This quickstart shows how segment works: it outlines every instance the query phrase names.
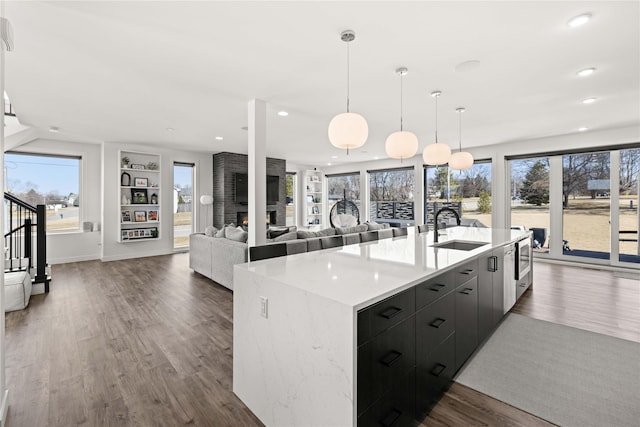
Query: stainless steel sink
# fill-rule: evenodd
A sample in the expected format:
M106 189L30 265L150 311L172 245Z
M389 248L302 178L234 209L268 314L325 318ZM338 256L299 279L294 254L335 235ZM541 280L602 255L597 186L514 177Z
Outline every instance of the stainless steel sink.
M463 241L461 240L451 240L446 242L438 243L431 246L438 248L458 250L465 251L469 251L478 248L487 244L486 242Z

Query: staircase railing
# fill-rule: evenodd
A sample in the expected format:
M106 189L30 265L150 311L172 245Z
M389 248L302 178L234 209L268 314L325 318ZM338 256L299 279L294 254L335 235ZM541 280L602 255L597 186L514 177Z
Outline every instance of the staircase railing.
M6 226L7 231L4 235L5 253L5 271L26 271L30 273L34 265L33 240L33 230L35 226L36 239L35 252L35 260L36 274L33 279L34 283L44 283L45 292L49 292L50 277L46 275L46 218L45 205L39 205L35 207L21 200L12 194L5 192Z

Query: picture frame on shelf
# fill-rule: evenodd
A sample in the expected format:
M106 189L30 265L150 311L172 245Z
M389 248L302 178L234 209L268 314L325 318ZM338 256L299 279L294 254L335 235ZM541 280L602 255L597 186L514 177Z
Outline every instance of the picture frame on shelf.
M139 177L135 177L134 180L134 187L148 187L148 178Z
M314 182L319 182L319 177L317 175L313 175L312 177L311 175L311 181Z
M319 214L319 210L317 206L313 206L312 209L312 214L316 214L315 215Z
M121 222L125 223L126 222L132 222L131 220L131 216L130 211L126 210L121 212Z
M158 221L159 215L159 214L158 210L149 210L148 213L148 221Z
M130 169L145 170L146 168L146 166L142 164L131 164L130 167Z
M307 203L310 204L314 203L314 199L313 195L307 195Z
M121 240L129 240L128 234L128 230L122 230L121 235Z
M147 204L148 202L148 196L147 189L134 189L130 192L132 192L132 204Z
M134 221L137 222L146 222L147 220L147 212L145 211L134 211Z

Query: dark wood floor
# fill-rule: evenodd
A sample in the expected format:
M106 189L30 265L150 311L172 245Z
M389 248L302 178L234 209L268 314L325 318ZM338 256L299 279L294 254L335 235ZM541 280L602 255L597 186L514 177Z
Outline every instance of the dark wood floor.
M6 314L6 370L11 402L6 426L180 426L260 426L260 422L232 392L232 292L188 270L188 254L175 255L103 263L96 261L53 266L51 294L32 297L28 309ZM534 292L526 293L513 310L524 315L640 341L640 282L627 279L615 279L611 273L536 263ZM422 424L428 426L459 425L550 425L533 416L461 385L455 383Z

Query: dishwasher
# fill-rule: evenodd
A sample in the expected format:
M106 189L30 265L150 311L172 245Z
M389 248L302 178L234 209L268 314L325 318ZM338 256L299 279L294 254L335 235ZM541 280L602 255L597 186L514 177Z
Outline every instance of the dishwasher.
M505 314L512 308L516 301L516 283L515 274L516 252L514 243L504 247L504 285L503 314Z

